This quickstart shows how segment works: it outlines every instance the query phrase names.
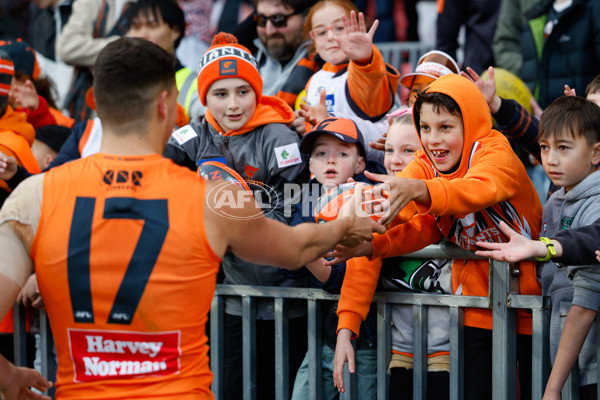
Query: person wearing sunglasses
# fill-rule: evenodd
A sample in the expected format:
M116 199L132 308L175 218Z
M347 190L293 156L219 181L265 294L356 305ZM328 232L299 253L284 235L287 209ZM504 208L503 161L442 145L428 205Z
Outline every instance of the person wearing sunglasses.
M308 55L307 46L302 30L306 13L315 0L255 0L256 11L253 16L256 27L257 38L253 42L257 49L254 55L258 62L260 74L264 80L263 95L273 95L281 98L293 108L298 95L304 88L309 78L320 69L321 63L314 57Z

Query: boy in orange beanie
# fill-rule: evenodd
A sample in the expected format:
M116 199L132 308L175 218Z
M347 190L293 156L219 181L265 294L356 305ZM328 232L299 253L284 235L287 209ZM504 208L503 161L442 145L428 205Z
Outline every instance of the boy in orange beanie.
M172 134L164 154L178 163L195 170L205 161L221 161L236 171L255 188L255 197L260 202L264 214L271 218L288 223L291 215L284 215L284 207L289 199L284 199L284 186L288 183L307 182L306 163L299 150L299 136L288 127L295 118L294 112L286 102L276 97L262 95L263 81L258 71L256 61L248 49L238 43L233 35L219 33L201 59L198 69L198 92L201 101L208 109L204 118L195 120ZM239 299L226 299L225 314L225 399L241 399L242 381L242 334L241 303ZM256 308L257 354L261 354L261 364L257 370L258 398L265 399L274 398L274 314L273 303L258 303ZM229 253L223 259L224 282L230 284L281 286L306 286L306 281L285 276L275 269L246 262ZM306 326L305 311L290 304L290 342L295 344L290 347L290 388L293 388L293 379L306 351Z

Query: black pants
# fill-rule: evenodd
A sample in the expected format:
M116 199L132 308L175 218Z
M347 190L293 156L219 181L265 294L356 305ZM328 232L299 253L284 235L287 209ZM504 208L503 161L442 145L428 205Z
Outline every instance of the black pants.
M228 400L242 400L243 394L242 317L225 314L224 359L224 398ZM257 359L256 370L257 398L263 400L275 399L275 351L274 320L256 320L256 351ZM302 362L307 350L307 317L289 318L289 379L290 397L297 371Z
M469 327L464 327L464 345L465 351L464 355L465 375L464 387L465 393L464 400L483 400L492 399L492 330ZM521 400L531 400L531 383L532 376L531 368L532 344L530 335L517 335L517 358L519 373L519 379L521 394Z
M391 368L391 374L389 392L389 400L413 399L413 369L403 368ZM427 400L440 400L449 399L449 372L445 371L427 372Z

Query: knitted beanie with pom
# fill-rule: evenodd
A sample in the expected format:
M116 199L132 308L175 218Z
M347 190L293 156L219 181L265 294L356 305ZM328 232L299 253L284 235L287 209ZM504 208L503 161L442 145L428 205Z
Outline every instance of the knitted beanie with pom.
M259 102L262 94L263 82L258 70L256 61L247 48L239 44L235 36L224 32L220 32L214 37L210 47L204 54L198 66L198 93L202 104L206 106L206 95L211 85L217 80L231 78L239 78L247 81L254 90L256 95L256 101Z

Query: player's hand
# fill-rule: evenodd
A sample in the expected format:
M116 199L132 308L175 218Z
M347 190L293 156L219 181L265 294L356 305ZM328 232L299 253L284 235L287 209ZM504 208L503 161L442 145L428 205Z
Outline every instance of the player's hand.
M372 56L373 49L372 48L374 34L380 22L376 19L367 33L363 13L359 11L358 20L355 11L351 11L349 20L343 13L341 17L345 27L345 33L339 36L335 36L334 39L339 46L341 50L345 53L349 60L361 61L370 60Z
M600 250L596 250L595 252L597 260L598 260L599 263L600 261Z
M298 115L303 118L309 123L314 126L318 125L320 122L329 117L326 104L326 92L323 88L320 93L320 98L318 106L312 106L307 103L305 98L303 98L303 102L300 104L300 108L298 111Z
M24 305L26 307L32 307L36 309L40 309L44 307L43 301L38 289L36 275L32 274L28 279L22 289L17 298L17 303Z
M333 374L334 384L338 391L344 393L345 389L343 377L344 366L347 361L350 373L355 373L355 367L354 350L351 343L352 330L343 328L338 332L334 358L334 369Z
M567 96L576 96L576 90L573 88L572 90L566 83L564 86L564 95Z
M0 151L0 179L4 180L8 180L12 178L16 174L18 165L15 157L8 156Z
M306 127L305 120L299 113L300 109L295 111L296 117L292 123L292 127L300 137L303 137L306 133Z
M425 203L430 202L429 192L424 181L417 179L402 178L383 174L376 174L365 170L365 176L374 181L382 182L384 185L376 185L373 190L376 195L387 197L387 201L381 203L381 209L377 208L373 211L384 213L380 219L379 222L386 226L393 221L403 208L412 201L419 201Z
M475 243L479 247L488 250L478 250L474 253L480 256L493 258L500 261L515 262L534 257L538 255L543 257L546 253L546 247L544 243L528 239L518 233L501 220L499 226L503 233L509 237L509 243L503 243L479 242ZM544 254L540 255L540 249Z
M386 229L383 225L373 220L363 209L362 201L363 197L363 190L364 186L362 183L358 183L355 188L354 193L351 197L340 209L338 213L338 218L348 218L349 228L339 244L349 247L355 247L361 244L365 241L369 241L373 240L373 232L384 234Z
M363 243L353 248L341 245L338 244L331 252L328 253L323 257L328 258L334 257L335 258L324 263L325 266L331 266L343 262L345 262L352 258L356 257L371 256L373 249L372 243L369 241L364 241Z
M52 400L49 396L39 394L31 390L32 387L42 392L44 392L53 386L51 382L42 377L38 371L28 368L12 366L10 373L12 376L5 381L10 382L6 387L0 388L0 392L2 400L18 400L22 399L33 400Z

